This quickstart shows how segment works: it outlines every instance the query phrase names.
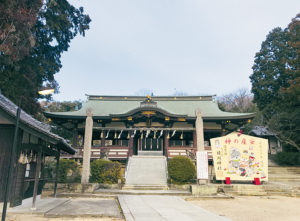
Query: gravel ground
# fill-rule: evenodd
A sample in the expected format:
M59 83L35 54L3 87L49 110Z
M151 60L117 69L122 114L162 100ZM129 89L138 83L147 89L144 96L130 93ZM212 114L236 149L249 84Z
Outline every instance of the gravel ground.
M234 221L255 221L259 220L268 221L300 221L300 198L296 198L280 196L272 196L270 197L236 197L233 199L214 199L202 200L190 201L190 202L210 211L217 214L228 217Z

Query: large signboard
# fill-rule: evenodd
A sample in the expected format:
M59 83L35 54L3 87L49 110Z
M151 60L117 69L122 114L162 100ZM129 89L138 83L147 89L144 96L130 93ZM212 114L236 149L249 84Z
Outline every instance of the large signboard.
M254 180L254 178L258 178L262 181L268 181L268 139L259 138L238 133L234 132L226 136L210 139L213 157L214 166L217 180L225 180L227 176L232 180Z
M197 151L196 154L197 170L197 179L208 179L208 156L207 151Z

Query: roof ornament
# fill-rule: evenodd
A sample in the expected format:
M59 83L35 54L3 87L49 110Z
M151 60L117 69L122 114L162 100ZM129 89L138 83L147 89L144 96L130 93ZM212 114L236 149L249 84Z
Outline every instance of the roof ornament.
M142 107L146 107L144 106L149 107L149 106L152 107L157 107L157 102L154 102L151 97L150 95L147 95L146 99L140 103L141 108Z

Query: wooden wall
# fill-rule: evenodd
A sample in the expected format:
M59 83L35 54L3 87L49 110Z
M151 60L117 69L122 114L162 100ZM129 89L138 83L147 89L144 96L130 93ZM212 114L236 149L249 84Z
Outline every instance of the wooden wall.
M14 131L14 125L0 125L0 202L4 201L3 200L3 197L5 185L7 178L9 164L10 152L12 147Z

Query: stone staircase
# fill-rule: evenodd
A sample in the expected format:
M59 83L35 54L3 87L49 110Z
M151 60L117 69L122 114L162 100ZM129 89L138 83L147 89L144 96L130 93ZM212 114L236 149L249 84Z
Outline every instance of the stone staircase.
M121 189L128 190L164 190L168 189L167 180L167 164L165 156L149 156L143 155L145 156L134 156L130 157L128 163L125 176L126 180L124 187Z
M300 184L300 167L287 167L275 166L273 167L269 167L269 182L275 182L292 183L296 183Z
M219 185L218 193L219 192L223 192L226 194L232 195L249 196L266 196L267 194L267 192L265 190L263 185L244 184L233 184L229 185Z

